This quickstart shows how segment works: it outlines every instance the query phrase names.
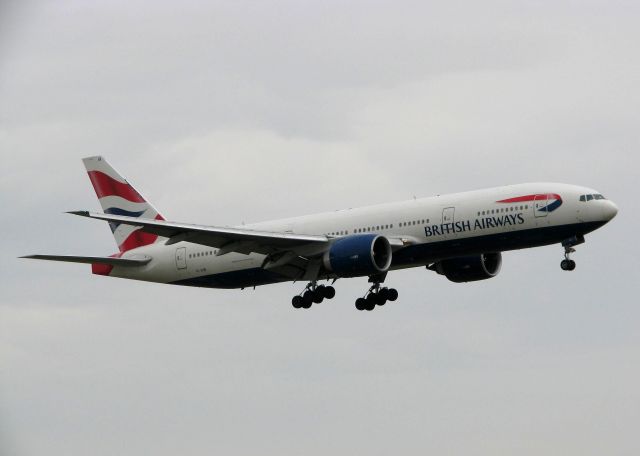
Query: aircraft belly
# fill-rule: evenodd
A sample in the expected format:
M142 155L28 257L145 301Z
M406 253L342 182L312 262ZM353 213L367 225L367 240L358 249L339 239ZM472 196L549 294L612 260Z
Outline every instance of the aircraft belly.
M391 269L397 269L427 264L447 258L486 253L512 250L549 245L559 243L566 239L576 235L584 235L602 226L605 222L588 222L533 228L514 231L508 231L454 239L429 242L406 247L394 253Z

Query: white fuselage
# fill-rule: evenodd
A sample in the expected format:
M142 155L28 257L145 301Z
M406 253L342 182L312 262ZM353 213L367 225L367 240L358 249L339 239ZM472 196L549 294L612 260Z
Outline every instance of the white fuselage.
M617 209L613 203L604 199L579 200L582 195L599 195L597 191L573 185L550 183L532 183L506 186L488 189L426 198L245 225L241 228L265 231L329 236L336 238L366 233L376 233L398 241L402 244L394 250L391 269L425 266L447 258L491 252L497 252L553 244L575 236L581 236L598 228L615 216ZM144 255L152 258L148 264L140 267L115 267L109 276L165 283L224 288L239 288L295 279L289 276L263 270L265 255L232 253L216 256L217 249L187 242L165 245L163 241L126 252L122 258Z

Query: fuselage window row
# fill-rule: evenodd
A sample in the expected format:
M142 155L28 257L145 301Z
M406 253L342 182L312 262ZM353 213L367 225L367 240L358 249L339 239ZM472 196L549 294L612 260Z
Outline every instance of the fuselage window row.
M489 215L508 212L521 211L528 210L528 205L523 205L525 206L513 206L505 208L494 209L482 211L479 211L477 214L478 218L480 216Z
M212 251L198 252L191 254L188 255L188 258L192 259L193 258L197 258L207 256L211 256L218 252L216 251L218 250L214 250Z

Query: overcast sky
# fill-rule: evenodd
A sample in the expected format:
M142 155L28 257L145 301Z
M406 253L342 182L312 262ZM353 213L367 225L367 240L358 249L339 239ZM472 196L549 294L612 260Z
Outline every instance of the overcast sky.
M78 1L0 2L0 209L2 254L0 260L0 455L5 456L65 455L351 455L426 454L463 455L638 455L640 411L640 351L638 174L640 142L640 4L636 1L262 1ZM594 187L621 206L618 217L577 249L575 273L560 271L560 246L504 254L503 272L493 280L460 286L423 269L390 273L387 283L399 289L400 300L368 314L356 311L352 301L366 290L366 279L339 280L336 300L295 312L289 300L303 285L284 284L243 291L201 290L91 276L87 266L16 260L17 256L33 253L108 255L117 250L106 224L63 214L67 210L99 208L80 159L97 153L107 156L170 220L221 225L242 223L519 182L558 181Z

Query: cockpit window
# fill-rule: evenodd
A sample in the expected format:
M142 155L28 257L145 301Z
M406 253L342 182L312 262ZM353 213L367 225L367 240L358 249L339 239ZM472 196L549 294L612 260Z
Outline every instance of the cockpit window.
M590 201L595 200L606 200L606 198L601 194L591 194L589 195L581 195L579 199L582 202Z

